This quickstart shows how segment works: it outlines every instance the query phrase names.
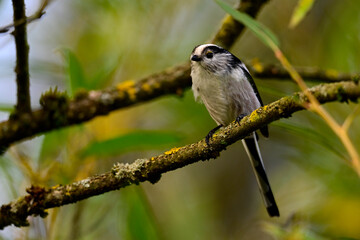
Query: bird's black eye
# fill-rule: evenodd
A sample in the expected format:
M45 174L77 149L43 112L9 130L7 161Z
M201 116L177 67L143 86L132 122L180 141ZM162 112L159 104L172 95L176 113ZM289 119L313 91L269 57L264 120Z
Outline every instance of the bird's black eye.
M206 53L206 57L210 59L212 58L214 54L212 53L214 52L209 51Z

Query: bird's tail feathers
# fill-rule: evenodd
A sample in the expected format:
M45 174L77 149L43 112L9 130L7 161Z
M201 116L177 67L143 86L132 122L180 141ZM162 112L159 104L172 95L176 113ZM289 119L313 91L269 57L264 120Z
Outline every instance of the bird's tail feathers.
M251 137L246 138L242 140L242 142L249 157L255 174L260 191L265 205L267 209L268 213L271 217L276 216L280 216L279 211L273 194L266 174L256 137L255 132L254 132Z

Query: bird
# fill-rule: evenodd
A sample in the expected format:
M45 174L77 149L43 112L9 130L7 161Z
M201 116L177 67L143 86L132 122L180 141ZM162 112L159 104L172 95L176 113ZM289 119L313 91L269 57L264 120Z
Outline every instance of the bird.
M229 125L233 121L239 123L242 118L250 114L256 109L264 105L258 91L253 79L245 65L241 60L227 50L215 44L203 44L195 47L190 55L191 67L192 89L196 101L204 104L210 115L217 125L214 129L210 130L205 139L208 146L213 135L219 128ZM243 145L250 160L264 204L270 217L280 216L279 210L277 205L266 174L258 143L258 137L255 131L242 140ZM269 137L268 126L262 126L260 131L264 137Z

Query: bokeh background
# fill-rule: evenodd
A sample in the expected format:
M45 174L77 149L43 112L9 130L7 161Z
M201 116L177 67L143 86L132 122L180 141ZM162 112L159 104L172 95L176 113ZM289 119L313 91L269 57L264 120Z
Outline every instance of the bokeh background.
M8 227L0 233L0 239L266 239L360 239L360 181L347 162L349 158L340 141L321 119L313 113L302 111L289 118L270 124L270 139L260 139L260 145L267 170L282 216L276 219L269 218L264 207L247 157L240 143L232 145L217 159L198 163L164 174L157 184L144 183L88 199L78 203L50 210L47 218L30 218L30 227L22 228ZM122 0L53 0L47 8L44 17L28 25L32 104L33 108L39 107L41 93L55 86L72 96L78 89L101 89L128 80L135 80L187 61L194 46L206 42L216 32L225 13L214 1L205 0L159 1L141 0L126 1ZM166 96L141 105L117 111L84 124L48 133L15 145L0 157L0 204L5 204L24 194L30 184L46 186L65 184L107 171L117 162L128 162L157 155L171 148L201 140L215 125L203 105L195 103L191 91L187 90L183 96ZM344 72L359 72L360 56L360 0L317 0L306 18L293 30L288 27L297 0L271 0L260 13L258 19L279 37L283 51L295 66L305 66ZM16 99L16 89L14 72L15 58L13 37L8 33L0 34L0 120L6 120ZM264 64L278 64L272 52L247 30L230 51L249 64L255 59ZM264 102L269 103L299 90L290 80L255 79ZM356 104L331 103L324 106L340 123L355 109ZM5 25L12 21L11 1L0 1L0 24ZM360 152L360 122L358 117L351 127L350 136ZM27 0L27 15L35 13L41 1ZM320 82L311 82L310 86Z

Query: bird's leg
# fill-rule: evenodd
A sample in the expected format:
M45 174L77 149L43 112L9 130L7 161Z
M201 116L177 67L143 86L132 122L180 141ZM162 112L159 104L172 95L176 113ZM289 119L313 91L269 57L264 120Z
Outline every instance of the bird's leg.
M235 122L239 124L240 126L240 121L246 116L248 115L245 114L241 114L236 118Z
M213 129L209 131L209 132L205 138L205 140L208 146L209 146L209 141L212 137L215 132L224 125L221 124L219 125Z

